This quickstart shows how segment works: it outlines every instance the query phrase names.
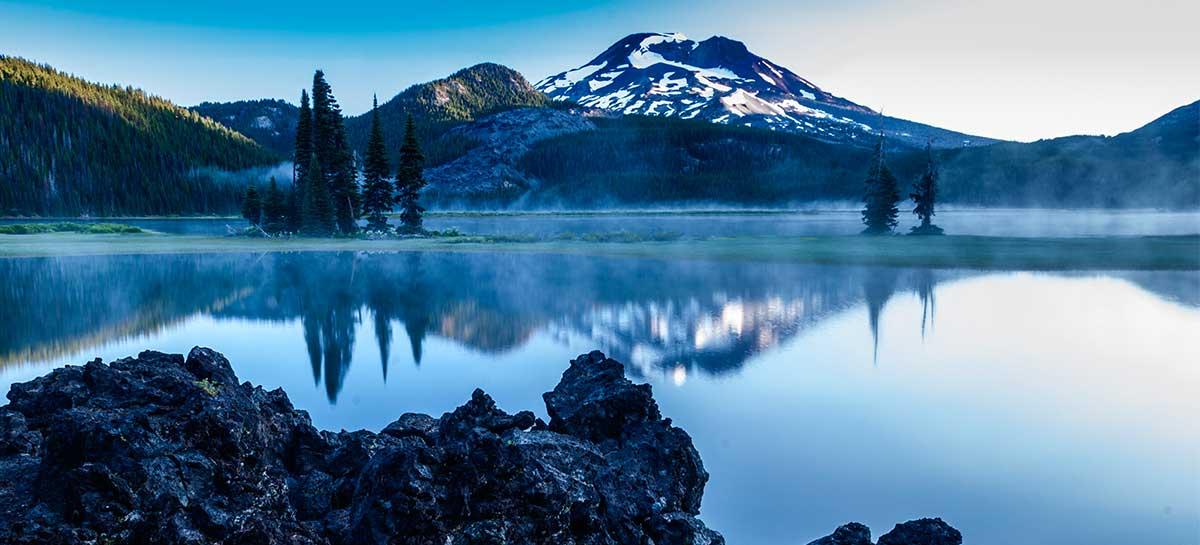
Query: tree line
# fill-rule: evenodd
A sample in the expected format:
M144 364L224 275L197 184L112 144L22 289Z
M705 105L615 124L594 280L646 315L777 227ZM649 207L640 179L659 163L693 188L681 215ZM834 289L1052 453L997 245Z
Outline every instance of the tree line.
M424 178L424 158L411 114L407 119L397 167L393 178L379 114L378 99L373 102L370 134L360 169L354 153L348 142L344 116L322 70L314 72L311 96L307 90L302 90L293 159L293 182L286 196L273 177L264 196L253 183L247 187L242 206L243 217L269 234L294 233L309 236L348 236L358 231L358 219L367 218L367 231L393 233L387 216L396 206L400 208L400 224L393 232L404 234L423 233L423 208L418 197L426 182Z

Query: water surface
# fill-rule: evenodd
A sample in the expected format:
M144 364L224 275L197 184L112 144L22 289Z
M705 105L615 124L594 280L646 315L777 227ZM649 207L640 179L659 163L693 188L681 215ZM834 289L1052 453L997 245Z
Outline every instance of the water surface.
M0 305L6 310L0 334L0 388L98 356L110 360L149 348L178 353L203 344L226 353L242 379L285 391L321 428L380 429L404 411L440 414L464 402L480 386L509 411L532 409L545 416L540 395L554 386L570 358L596 347L625 362L633 380L650 382L664 413L691 434L711 475L701 516L736 545L804 544L849 520L865 522L879 535L896 522L930 514L945 517L973 544L1192 544L1200 529L1200 434L1194 420L1200 412L1200 276L1193 272L1048 274L637 259L601 259L584 256L360 252L332 253L108 256L0 259Z

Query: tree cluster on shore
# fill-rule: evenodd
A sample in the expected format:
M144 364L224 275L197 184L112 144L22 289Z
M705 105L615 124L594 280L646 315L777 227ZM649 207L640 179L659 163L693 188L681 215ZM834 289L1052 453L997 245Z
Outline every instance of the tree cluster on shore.
M347 141L344 119L336 99L321 70L314 73L311 100L307 90L302 91L293 160L294 168L293 182L286 196L273 177L264 197L253 184L247 187L242 209L243 217L267 233L296 233L313 237L348 236L358 231L358 219L366 217L368 231L389 233L394 230L388 223L388 214L397 206L401 208L400 224L394 232L409 234L423 232L422 217L424 210L418 199L424 184L424 161L412 116L408 117L399 163L393 180L376 99L372 111L372 127L365 155L361 164L362 179L360 184L355 156Z
M897 204L901 199L897 178L888 167L885 160L885 143L882 136L875 148L865 183L864 200L865 206L861 213L865 228L861 233L867 235L879 235L892 234L898 224L898 209ZM932 223L937 193L938 172L930 143L926 148L926 166L922 175L914 184L909 197L914 203L913 215L917 215L920 223L910 229L910 235L942 235L944 230Z

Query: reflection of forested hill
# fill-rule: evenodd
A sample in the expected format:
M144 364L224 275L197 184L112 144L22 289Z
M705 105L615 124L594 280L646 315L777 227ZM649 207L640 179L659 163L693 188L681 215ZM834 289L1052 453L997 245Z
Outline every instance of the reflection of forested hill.
M1195 307L1200 307L1200 275L1190 271L1157 272L1131 271L1119 273L1119 276L1154 294L1160 298Z
M252 283L239 273L247 263L245 256L213 255L201 258L185 255L145 256L54 257L0 260L0 308L4 308L4 323L0 330L0 366L28 361L49 359L113 340L151 333L197 312L212 312L249 293Z
M11 310L8 326L0 331L0 353L6 362L46 359L119 338L149 333L200 312L223 318L300 322L315 383L324 383L331 400L339 394L364 317L374 321L375 339L386 361L400 323L418 364L426 335L442 336L483 352L503 352L523 345L539 328L586 338L591 344L629 362L635 373L678 368L715 374L740 369L751 356L780 343L830 315L866 300L873 324L887 299L897 290L913 290L931 297L935 272L754 263L665 261L554 255L432 253L301 253L117 256L0 260L1 302Z

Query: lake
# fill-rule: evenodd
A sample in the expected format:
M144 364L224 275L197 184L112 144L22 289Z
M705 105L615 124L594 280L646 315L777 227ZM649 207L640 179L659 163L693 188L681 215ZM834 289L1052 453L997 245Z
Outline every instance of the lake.
M853 519L870 525L877 536L911 517L940 516L962 531L968 544L1194 544L1200 528L1200 427L1200 275L1194 272L1042 273L820 266L757 262L626 259L536 254L315 252L307 253L0 258L0 302L5 310L0 336L0 388L99 356L108 361L147 349L184 353L195 345L207 345L228 355L241 379L283 389L321 428L378 430L407 410L441 414L466 401L481 386L510 412L528 408L545 417L541 394L554 386L570 358L596 348L624 362L632 379L651 383L663 411L692 436L710 474L701 517L734 545L804 544Z

